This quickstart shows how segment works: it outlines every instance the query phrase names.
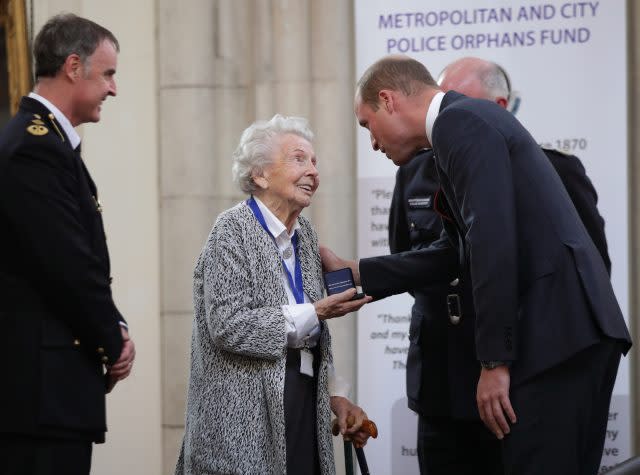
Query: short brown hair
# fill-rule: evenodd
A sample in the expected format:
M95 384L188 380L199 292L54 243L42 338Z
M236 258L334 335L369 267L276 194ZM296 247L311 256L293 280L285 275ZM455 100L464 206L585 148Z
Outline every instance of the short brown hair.
M406 56L391 55L380 59L368 68L357 83L357 90L361 101L376 110L378 109L378 93L384 89L400 91L408 96L421 91L426 87L437 88L437 84L430 73L423 64L416 60Z
M69 55L76 54L80 57L81 62L85 64L88 57L92 55L103 40L109 40L118 52L120 47L115 36L107 29L90 20L68 13L57 15L49 19L36 36L34 43L33 51L35 62L35 74L36 80L41 77L55 77L62 67Z

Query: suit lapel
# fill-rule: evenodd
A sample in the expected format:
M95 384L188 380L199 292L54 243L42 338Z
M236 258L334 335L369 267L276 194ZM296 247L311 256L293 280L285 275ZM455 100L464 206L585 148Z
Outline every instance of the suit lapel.
M434 144L433 148L435 161L441 187L449 209L456 226L463 236L466 234L466 225L463 220L457 207L455 197L455 193L448 176L447 171L442 168L441 163L437 155L437 146ZM450 91L445 94L442 100L439 112L442 112L447 107L466 96L454 91Z
M460 269L464 269L467 259L466 238L467 228L458 208L456 202L454 190L447 173L442 167L436 152L436 147L434 144L434 159L441 188L441 197L443 214L451 219L443 219L443 224L452 240L453 245L458 248L458 253ZM465 96L454 91L449 91L443 98L440 109L440 112L453 103Z

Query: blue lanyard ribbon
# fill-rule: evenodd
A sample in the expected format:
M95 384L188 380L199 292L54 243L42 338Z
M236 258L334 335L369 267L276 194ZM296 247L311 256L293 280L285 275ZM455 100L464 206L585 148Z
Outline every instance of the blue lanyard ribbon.
M304 293L301 268L297 253L298 236L296 231L291 239L293 248L295 282L283 258L281 258L282 264L291 290L294 296L296 303L300 304L304 303ZM260 224L267 233L273 240L277 247L277 243L275 238L269 230L264 217L256 201L252 196L247 201L247 203Z

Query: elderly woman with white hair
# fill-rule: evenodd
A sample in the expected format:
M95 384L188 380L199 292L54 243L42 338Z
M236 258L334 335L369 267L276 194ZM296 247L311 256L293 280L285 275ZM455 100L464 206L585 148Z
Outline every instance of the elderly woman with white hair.
M194 319L185 434L176 474L331 474L335 473L330 425L330 409L338 416L342 432L350 434L361 443L366 442L366 434L358 430L366 414L348 400L337 383L333 366L329 331L325 321L357 310L371 298L352 300L356 289L323 298L323 277L316 235L308 220L299 214L309 205L319 183L312 133L305 119L276 115L271 120L256 122L244 131L234 155L233 173L235 182L250 198L221 214L216 221L196 265L194 280ZM353 415L357 423L347 430L346 418Z

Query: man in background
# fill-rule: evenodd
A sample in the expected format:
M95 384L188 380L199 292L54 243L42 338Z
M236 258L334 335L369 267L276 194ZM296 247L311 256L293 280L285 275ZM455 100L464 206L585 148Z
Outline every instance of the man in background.
M604 221L598 211L597 206L598 195L581 162L576 156L554 149L542 148L561 179L581 219L600 254L609 274L611 273L611 266L604 229ZM508 74L502 67L495 63L474 57L466 57L451 63L444 69L439 78L438 83L444 92L452 90L459 92L469 97L490 100L507 109L512 101L513 92Z
M112 299L109 259L97 190L80 155L80 137L73 128L83 123L99 121L102 104L107 97L116 95L115 76L119 43L110 31L92 21L70 14L54 16L41 29L34 42L36 84L32 93L22 99L19 110L0 134L0 319L0 358L6 362L0 394L0 474L85 475L90 473L92 442L103 443L106 429L105 394L130 373L135 351L127 326Z
M475 355L475 345L472 332L463 330L449 319L447 303L447 295L461 295L462 314L473 312L473 297L469 287L447 284L412 292L415 301L412 310L411 335L407 364L407 394L409 407L418 414L418 460L422 474L435 475L455 473L462 475L502 474L500 443L480 421L475 400L475 387L479 377L480 367ZM389 219L389 241L392 254L428 247L439 238L442 230L441 219L433 205L439 185L433 151L429 149L421 152L408 163L398 168ZM507 109L512 94L510 82L505 71L497 64L477 58L464 58L447 65L438 81L444 91L455 90L470 97L490 100ZM553 150L545 149L545 153L556 169L609 270L610 264L604 231L604 222L597 209L597 195L578 158Z

